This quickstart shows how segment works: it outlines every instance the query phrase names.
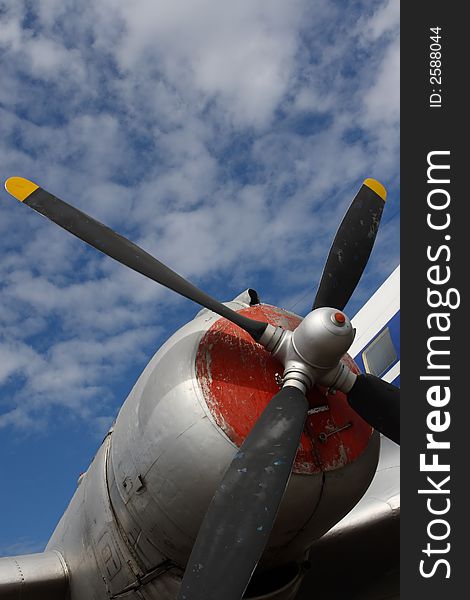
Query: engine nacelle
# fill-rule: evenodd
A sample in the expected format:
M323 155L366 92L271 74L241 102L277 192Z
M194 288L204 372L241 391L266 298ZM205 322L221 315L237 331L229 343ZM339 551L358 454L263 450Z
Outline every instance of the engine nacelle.
M150 564L155 564L155 551L184 567L209 502L233 456L270 400L279 389L275 376L283 367L242 329L204 309L196 318L173 335L152 359L124 404L114 428L108 473L112 505L125 530L135 543L135 549ZM349 406L344 395L339 392L333 395L315 387L308 394L313 413L309 415L290 481L262 562L267 567L295 560L319 537L329 529L356 504L367 488L374 474L379 452L378 436ZM233 302L228 305L253 318L293 330L301 321L300 317L281 309L266 305L250 306L241 302ZM350 367L356 368L351 359L345 357Z
M69 569L71 597L97 599L120 596L172 600L176 598L184 569L206 510L232 458L269 401L279 389L276 373L282 374L282 366L261 346L235 325L203 309L197 317L174 334L154 356L138 380L121 409L117 419L81 482L46 549L60 551ZM379 451L379 436L350 408L344 395L315 387L307 394L311 408L291 476L271 535L247 596L283 600L293 598L303 576L302 565L307 549L346 514L365 492L375 472ZM293 330L302 320L296 315L268 305L250 306L247 293L227 305L254 318ZM346 356L349 368L356 369L352 360Z

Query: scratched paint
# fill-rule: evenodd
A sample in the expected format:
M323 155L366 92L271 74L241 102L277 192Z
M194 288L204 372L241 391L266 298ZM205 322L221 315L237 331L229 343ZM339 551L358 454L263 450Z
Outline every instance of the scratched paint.
M275 380L275 374L283 371L282 365L244 331L226 319L220 318L210 327L201 340L196 357L196 373L205 401L217 424L237 446L241 445L251 429L271 399L280 390ZM312 415L308 417L294 465L294 472L308 474L338 469L354 461L366 449L373 429L351 409L343 393L328 394L326 389L314 386L309 392L307 397L311 406L329 405L329 410ZM257 305L238 311L246 316L293 330L301 323L301 318L281 309L267 305ZM319 442L319 433L329 434L349 422L353 423L351 427L329 436L325 442ZM359 371L353 360L347 355L342 359L355 373Z

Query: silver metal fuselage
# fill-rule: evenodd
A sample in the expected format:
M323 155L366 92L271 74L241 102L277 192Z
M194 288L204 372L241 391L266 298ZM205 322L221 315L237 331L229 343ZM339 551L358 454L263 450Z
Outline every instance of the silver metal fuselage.
M70 579L70 596L72 600L102 600L109 598L172 600L176 598L184 569L206 509L224 473L237 450L237 446L216 421L205 399L196 371L196 357L201 339L219 317L204 309L197 317L174 334L154 356L136 383L88 470L82 478L68 507L47 545L46 551L58 551L66 563ZM291 563L301 563L312 543L337 523L361 498L374 475L379 453L379 435L374 433L362 454L350 464L326 471L292 474L276 522L259 567L267 570ZM283 591L273 592L263 598L292 598L301 580L297 573ZM249 297L243 295L227 305L236 310L248 307ZM292 314L276 309L284 319L287 323Z

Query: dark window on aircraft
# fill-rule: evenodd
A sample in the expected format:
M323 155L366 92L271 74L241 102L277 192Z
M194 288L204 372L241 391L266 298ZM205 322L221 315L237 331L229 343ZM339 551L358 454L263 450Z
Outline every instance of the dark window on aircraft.
M390 367L394 364L397 359L397 355L391 338L389 329L387 327L376 337L362 353L365 368L367 372L380 377Z

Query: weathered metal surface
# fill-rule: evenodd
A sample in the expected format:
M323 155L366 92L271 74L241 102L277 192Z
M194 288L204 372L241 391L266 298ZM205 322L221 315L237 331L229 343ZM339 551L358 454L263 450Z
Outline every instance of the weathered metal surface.
M64 600L67 594L69 578L67 568L63 559L57 552L46 552L5 558L0 558L0 599L5 600L37 600L41 598L52 600Z
M248 342L241 331L231 332L230 351L240 370L238 380L229 364L224 377L211 375L213 381L222 381L225 392L232 394L226 417L231 428L222 425L209 401L197 367L197 355L212 334L217 337L210 366L213 370L220 353L226 358L225 322L209 311L204 310L166 342L149 363L121 409L115 424L80 483L47 548L61 553L71 574L70 585L71 600L137 599L172 600L177 596L183 570L205 512L215 490L237 450L237 444L229 434L232 429L241 440L251 424L278 388L273 377L279 368L259 345L250 342L246 357L242 356ZM316 389L309 398L311 406L329 404L329 410L313 414L308 420L308 429L303 435L301 450L260 565L267 569L303 560L306 550L354 506L366 489L374 473L378 455L378 436L362 423L331 436L322 444L317 438L322 431L328 432L354 417L343 411L346 404L340 394L327 397ZM299 321L299 317L272 307L254 307L263 318L293 328ZM298 579L289 583L282 593L272 590L265 598L290 599L299 583ZM241 297L228 305L235 310L249 309ZM242 404L243 412L235 420L237 401Z
M347 598L353 600L369 600L383 598L399 600L399 588L400 520L399 516L400 472L400 447L381 435L381 452L376 474L365 495L349 513L322 537L314 542L310 552L311 569L306 576L299 594L299 600L310 600L314 597L327 595L332 598ZM341 577L338 577L338 564L341 564ZM318 572L322 572L322 577L318 579Z
M135 579L134 571L128 563L132 559L122 538L110 507L106 486L105 471L105 463L109 442L108 436L84 476L70 504L55 530L47 546L46 550L57 550L62 554L71 574L70 583L71 599L86 598L92 600L99 600L126 586Z
M237 444L230 437L230 428L222 423L207 399L207 391L200 376L198 358L212 333L216 338L211 346L214 355L222 354L226 369L221 365L214 385L224 386L235 414L238 403L242 403L245 413L230 424L241 440L278 388L273 377L279 366L262 348L247 338L241 329L234 327L227 346L224 332L228 322L203 309L194 320L175 333L152 359L122 407L113 435L110 458L112 503L119 520L138 532L136 550L140 552L144 543L153 546L162 554L183 567L186 562L208 505L237 449ZM326 398L331 410L308 417L308 431L303 434L301 456L297 460L297 468L290 480L264 558L269 563L296 560L299 546L306 547L349 510L366 489L373 474L378 454L377 444L371 443L371 428L349 410L345 397L339 394ZM247 314L254 311L268 321L292 328L300 322L299 316L266 305L250 307L239 300L228 305ZM355 426L330 437L326 445L317 440L318 433L334 429L346 421L354 421ZM327 486L327 473L340 472L344 488ZM325 404L325 396L318 389L309 397L312 405ZM144 485L138 493L135 484L139 476ZM321 509L323 516L321 523L313 515ZM225 350L231 353L233 364L226 360ZM335 507L329 514L327 506Z
M279 390L275 377L276 373L282 373L282 365L245 332L228 321L220 318L211 326L201 340L196 357L196 374L207 404L217 424L235 444L239 447L271 399ZM329 405L329 410L309 416L294 466L294 473L312 474L340 468L355 461L368 445L372 430L350 407L343 393L328 394L326 390L315 386L308 392L308 399L312 407L324 404ZM302 320L297 316L274 307L263 305L241 310L244 315L293 331ZM344 360L354 372L358 372L357 368L348 356ZM348 430L340 430L346 423L352 423ZM327 436L327 443L319 443L323 435Z

